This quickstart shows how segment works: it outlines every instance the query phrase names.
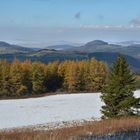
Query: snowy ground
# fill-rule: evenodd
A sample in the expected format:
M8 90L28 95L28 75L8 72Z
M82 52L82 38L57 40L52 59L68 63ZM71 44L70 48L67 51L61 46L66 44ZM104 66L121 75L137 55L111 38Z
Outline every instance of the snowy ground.
M19 127L29 126L43 124L58 124L62 122L68 122L77 121L99 119L101 116L100 110L103 103L101 102L99 93L88 93L84 94L80 94L60 95L56 95L39 98L22 99L12 100L1 100L0 103L0 129L10 128ZM136 91L135 94L136 97L140 97L140 91Z

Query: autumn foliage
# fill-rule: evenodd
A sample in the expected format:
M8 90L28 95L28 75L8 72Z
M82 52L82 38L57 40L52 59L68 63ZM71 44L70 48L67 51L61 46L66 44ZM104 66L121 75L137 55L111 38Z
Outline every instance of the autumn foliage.
M48 64L44 64L40 62L31 62L28 60L21 62L16 59L11 63L9 63L5 60L0 60L0 96L18 96L32 94L39 94L47 92L54 92L58 90L62 91L73 92L92 92L99 91L101 90L103 85L104 85L107 74L107 68L106 64L100 61L98 61L94 58L90 59L91 60L73 61L67 60L63 62L57 62L59 61L52 62Z

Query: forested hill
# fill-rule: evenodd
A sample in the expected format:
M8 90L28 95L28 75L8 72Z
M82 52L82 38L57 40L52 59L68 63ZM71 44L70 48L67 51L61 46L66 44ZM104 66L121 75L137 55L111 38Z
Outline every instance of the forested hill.
M66 50L73 52L82 52L86 53L101 52L109 52L120 53L134 57L140 59L140 44L132 44L124 46L123 45L115 44L110 44L107 42L106 42L99 40L96 40L89 42L84 45L79 47L74 47Z
M0 41L0 54L9 54L22 53L28 53L32 51L34 50L31 48L24 47L19 45L10 44L6 42L2 41Z
M15 54L0 54L0 59L5 59L9 61L7 62L11 62L16 58L21 61L23 61L27 59L33 61L39 61L47 64L47 63L58 60L60 61L69 60L82 60L89 59L94 57L98 60L104 61L105 62L110 66L111 66L113 62L116 58L118 55L118 53L108 52L104 52L86 53L72 53L56 51L52 50L50 51L42 50L44 51L39 51L32 54L25 54L21 53ZM140 67L140 60L130 56L126 55L124 55L133 71L139 71Z

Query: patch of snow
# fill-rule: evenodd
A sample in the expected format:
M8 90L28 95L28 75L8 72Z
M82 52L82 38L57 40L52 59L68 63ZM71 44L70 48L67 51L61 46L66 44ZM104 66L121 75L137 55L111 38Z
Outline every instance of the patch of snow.
M140 98L140 90L136 90L134 93L134 95L136 98Z
M60 124L64 122L83 121L81 120L89 121L95 119L100 119L101 115L100 109L103 104L101 101L100 97L100 93L86 93L84 94L77 94L57 95L49 96L38 98L21 99L11 100L1 100L0 103L0 129L7 129L19 127L24 127L30 126L48 124ZM140 90L135 92L136 97L140 97Z

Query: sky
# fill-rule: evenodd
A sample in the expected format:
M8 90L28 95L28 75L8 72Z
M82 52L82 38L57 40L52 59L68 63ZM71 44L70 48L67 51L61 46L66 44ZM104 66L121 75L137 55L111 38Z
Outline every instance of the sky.
M12 43L20 44L25 45L30 47L37 46L44 46L54 44L74 43L76 44L85 43L92 40L98 39L111 42L129 41L131 40L140 41L140 0L0 0L0 40L5 41Z

